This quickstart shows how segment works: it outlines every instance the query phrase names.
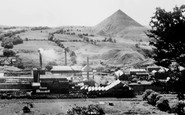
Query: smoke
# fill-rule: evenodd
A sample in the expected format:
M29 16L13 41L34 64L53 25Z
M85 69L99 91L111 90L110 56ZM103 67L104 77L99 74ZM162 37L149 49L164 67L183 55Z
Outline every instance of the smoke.
M54 50L52 49L45 49L39 48L38 52L39 51L41 53L42 57L43 63L53 62L53 61L57 62L58 59L59 61L61 56ZM72 65L78 64L77 63L76 57L77 57L75 52L69 49L68 48L67 52L70 58L71 64Z
M58 60L59 59L59 55L58 54L55 50L51 49L45 49L39 48L40 53L42 54L42 58L43 62L47 62L46 63Z

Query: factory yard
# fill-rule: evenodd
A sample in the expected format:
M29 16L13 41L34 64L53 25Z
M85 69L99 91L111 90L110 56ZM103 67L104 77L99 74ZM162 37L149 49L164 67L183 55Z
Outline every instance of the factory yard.
M53 100L47 99L40 99L32 100L22 99L4 100L0 100L0 115L22 115L23 113L22 109L24 108L22 107L29 105L30 103L33 104L33 108L31 108L31 113L25 115L65 115L67 114L67 110L70 109L75 106L87 106L90 104L97 104L101 106L104 109L105 115L117 115L132 114L144 115L148 114L157 115L167 115L168 113L158 110L157 107L152 106L147 103L146 101L142 101L141 96L136 97L138 98L118 98L120 99L114 98L102 98L78 99L51 99Z

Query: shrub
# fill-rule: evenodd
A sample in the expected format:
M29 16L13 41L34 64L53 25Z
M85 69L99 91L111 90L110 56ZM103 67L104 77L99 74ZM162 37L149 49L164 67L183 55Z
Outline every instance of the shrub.
M6 36L4 34L0 34L0 41L4 39L3 38Z
M142 96L143 100L147 100L147 98L150 94L154 92L152 89L149 89L145 90L145 91Z
M3 47L10 48L8 49L13 48L12 44L13 45L12 41L13 40L7 37L3 38L2 41L1 46Z
M15 63L15 67L22 69L24 69L25 68L23 63L21 62L23 61L18 61Z
M3 51L3 55L7 57L15 56L16 52L15 54L15 51L7 49L4 49Z
M46 70L50 71L53 67L54 66L58 65L57 64L56 62L50 62L45 66Z
M178 101L174 103L171 107L171 112L174 113L178 114L179 115L185 115L184 106L185 108L185 102L183 101Z
M162 111L166 111L170 110L169 103L168 99L164 97L160 97L158 101L156 102L156 106Z
M94 105L92 104L87 107L82 107L76 106L71 109L67 111L67 115L105 115L105 113L103 109L98 105Z
M4 42L3 46L5 47L3 48L12 49L13 48L13 44L14 43L10 42L6 41L8 42ZM3 43L3 42L2 41L2 43Z
M23 42L23 40L18 36L17 36L13 38L13 44L15 45L24 43Z
M27 38L25 38L25 41L29 41L29 39Z
M148 103L155 106L156 105L157 97L159 94L156 92L152 92L147 98Z
M29 107L25 106L24 106L22 110L23 110L23 113L30 113L31 112Z
M8 49L13 48L13 45L22 44L23 42L23 40L18 36L16 37L9 38L7 37L2 40L1 46L5 48L10 48Z

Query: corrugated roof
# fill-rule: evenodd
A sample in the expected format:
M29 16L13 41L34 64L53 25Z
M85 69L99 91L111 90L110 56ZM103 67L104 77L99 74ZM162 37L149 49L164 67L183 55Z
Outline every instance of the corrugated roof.
M92 68L86 65L86 67L85 65L82 69L82 71L92 71Z
M134 72L141 71L147 71L144 69L130 69L130 71Z
M52 70L50 71L81 71L82 70L82 66L53 66Z
M113 82L109 85L105 87L105 89L106 91L114 87L120 83L122 82L118 79L119 80L117 80Z

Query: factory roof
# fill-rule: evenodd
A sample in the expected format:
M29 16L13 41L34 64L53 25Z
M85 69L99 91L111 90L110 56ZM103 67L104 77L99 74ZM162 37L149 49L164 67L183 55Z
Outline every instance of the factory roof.
M91 67L86 65L86 67L85 65L82 69L82 71L87 71L85 72L89 71L92 71L92 68Z
M114 72L116 76L120 76L124 74L123 71L119 70L115 72Z
M159 68L160 69L162 67L158 66L147 66L147 68Z
M119 80L117 80L113 82L109 85L105 87L105 89L106 91L116 86L122 82L118 79Z
M50 71L81 71L82 70L82 66L53 66L52 70Z
M147 71L144 69L130 69L130 71L135 72L141 71L139 72L143 71Z

